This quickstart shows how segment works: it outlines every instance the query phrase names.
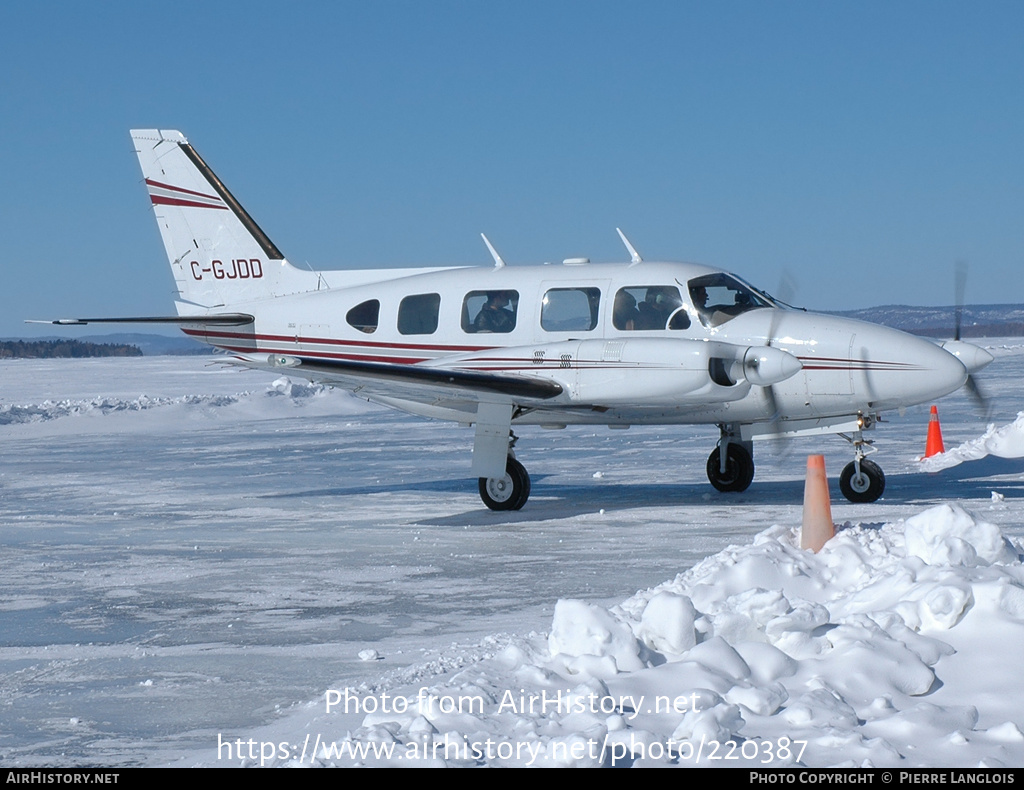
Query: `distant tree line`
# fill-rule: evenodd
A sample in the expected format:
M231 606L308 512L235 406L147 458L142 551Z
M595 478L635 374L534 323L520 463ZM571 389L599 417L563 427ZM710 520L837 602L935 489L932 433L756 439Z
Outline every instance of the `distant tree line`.
M967 338L1012 337L1024 336L1024 322L1004 322L1006 323L990 324L973 323L962 327L961 336ZM930 328L924 328L912 330L914 334L925 336L945 338L952 336L953 330L948 327L944 329Z
M16 340L0 341L0 359L27 358L80 358L103 357L130 357L143 356L142 352L137 346L126 344L91 343L91 342L70 339L66 340Z

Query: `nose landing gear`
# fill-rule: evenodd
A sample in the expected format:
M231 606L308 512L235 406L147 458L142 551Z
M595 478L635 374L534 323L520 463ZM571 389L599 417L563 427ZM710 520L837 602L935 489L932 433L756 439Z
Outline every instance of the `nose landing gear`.
M878 417L872 415L861 415L859 419L861 427L850 436L845 434L838 434L854 445L855 459L844 468L840 476L840 489L846 499L856 503L868 503L876 501L882 496L885 488L885 477L881 468L875 463L866 459L866 455L875 451L870 441L863 438L863 430L871 428Z

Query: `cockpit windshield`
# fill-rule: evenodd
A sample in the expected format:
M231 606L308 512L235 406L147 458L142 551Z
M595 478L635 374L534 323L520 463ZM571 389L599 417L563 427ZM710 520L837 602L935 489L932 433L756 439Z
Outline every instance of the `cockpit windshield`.
M711 327L720 325L743 313L760 308L776 306L767 296L748 285L733 275L722 273L716 273L691 279L688 283L690 297L700 319L705 326Z

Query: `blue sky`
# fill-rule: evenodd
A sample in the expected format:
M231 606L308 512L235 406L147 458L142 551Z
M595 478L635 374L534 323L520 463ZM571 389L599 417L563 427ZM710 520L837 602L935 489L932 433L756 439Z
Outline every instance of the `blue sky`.
M293 263L322 269L490 263L478 233L485 231L511 266L585 256L599 262L628 259L613 229L620 225L646 259L690 260L724 267L771 291L786 273L798 284L794 301L811 309L841 309L889 303L950 304L955 260L969 262L968 302L1024 302L1024 4L1017 2L453 2L62 2L41 2L0 6L4 43L0 56L0 171L5 183L0 211L5 271L0 336L52 333L23 325L22 318L172 313L173 285L127 130L157 127L181 130Z

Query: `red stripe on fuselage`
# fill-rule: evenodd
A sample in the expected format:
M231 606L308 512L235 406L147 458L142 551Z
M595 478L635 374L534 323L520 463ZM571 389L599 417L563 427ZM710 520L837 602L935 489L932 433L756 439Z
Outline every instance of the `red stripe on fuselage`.
M267 347L249 348L230 345L219 345L226 350L252 355L256 353L277 354L285 356L296 356L366 362L372 362L389 363L405 365L414 365L421 362L429 361L433 358L382 356L306 351L298 352L294 349L278 349Z
M494 347L484 346L465 346L426 344L410 344L353 340L260 334L182 329L187 334L200 337L295 343L331 345L350 347L357 346L369 348L432 351L440 351L449 353L482 351ZM196 323L202 323L201 319Z

